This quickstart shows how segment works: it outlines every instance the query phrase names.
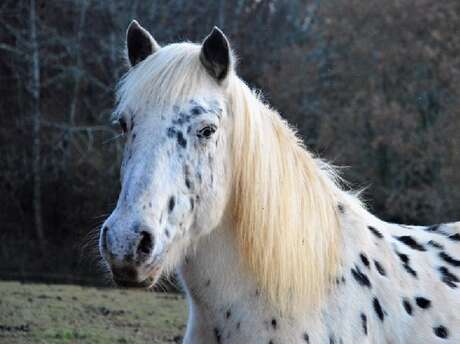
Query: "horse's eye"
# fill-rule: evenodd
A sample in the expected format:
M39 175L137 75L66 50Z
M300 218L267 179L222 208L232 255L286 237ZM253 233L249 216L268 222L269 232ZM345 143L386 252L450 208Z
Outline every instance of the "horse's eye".
M120 118L119 121L120 128L122 132L122 134L126 134L127 130L127 125L126 121L122 118Z
M211 137L211 135L215 133L216 129L217 129L215 125L208 125L208 126L201 128L203 129L198 130L197 135L200 138L207 138Z

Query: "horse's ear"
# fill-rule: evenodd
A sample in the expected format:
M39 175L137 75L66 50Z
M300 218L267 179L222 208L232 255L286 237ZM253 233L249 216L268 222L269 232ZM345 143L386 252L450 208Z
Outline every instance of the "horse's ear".
M200 56L200 60L206 69L217 81L221 81L227 76L232 64L233 57L228 40L222 31L218 28L214 27L211 33L203 40Z
M148 31L141 26L135 19L129 24L126 35L127 53L130 65L133 66L142 61L150 55L154 53L161 48L159 45Z

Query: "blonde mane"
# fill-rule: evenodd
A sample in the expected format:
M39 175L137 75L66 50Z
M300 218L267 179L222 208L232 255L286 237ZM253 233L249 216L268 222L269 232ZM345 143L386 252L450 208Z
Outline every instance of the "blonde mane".
M281 311L291 311L319 304L331 287L330 281L336 276L338 266L339 246L338 198L341 192L336 185L336 176L333 169L318 159L314 159L304 147L296 134L278 114L260 101L256 95L240 80L235 80L230 90L230 110L234 117L233 157L234 179L235 186L232 202L233 215L235 222L235 231L241 250L256 278L270 300L279 307Z
M231 71L224 85L227 98L228 114L232 116L233 128L232 148L233 188L230 207L234 224L234 234L244 260L258 283L265 296L283 312L290 312L310 306L318 305L332 286L331 282L336 276L339 264L339 231L338 206L345 194L338 186L335 172L330 166L315 158L307 151L295 133L276 111L272 110ZM193 97L198 85L215 83L207 74L199 59L200 45L185 43L168 45L131 70L122 80L118 89L118 105L116 114L126 109L139 110L139 104L170 104Z

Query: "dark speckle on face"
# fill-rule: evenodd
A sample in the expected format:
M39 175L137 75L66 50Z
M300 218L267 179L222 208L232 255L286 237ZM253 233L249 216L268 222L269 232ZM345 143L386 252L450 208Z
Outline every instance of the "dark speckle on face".
M271 326L272 324L273 329L277 329L277 321L274 317L271 321Z
M168 211L171 213L173 210L175 206L175 200L174 196L171 196L168 202Z
M363 313L361 313L360 317L361 319L363 331L363 332L366 336L368 332L367 327L367 318L365 314Z
M197 116L202 114L206 112L204 108L202 106L198 105L196 106L195 106L191 109L191 113L193 116Z
M167 136L170 138L174 137L176 133L176 131L174 127L169 127L167 130Z
M214 335L217 343L221 343L221 334L219 329L218 328L214 328Z
M179 145L183 148L186 148L187 142L183 135L181 131L178 131L177 134L177 141Z

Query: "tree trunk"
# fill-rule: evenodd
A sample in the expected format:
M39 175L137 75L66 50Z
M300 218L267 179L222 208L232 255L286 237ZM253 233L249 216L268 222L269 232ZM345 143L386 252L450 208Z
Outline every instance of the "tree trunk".
M39 49L37 33L38 20L36 10L36 0L30 0L30 27L31 53L31 89L33 132L33 201L35 228L36 233L40 247L44 251L46 244L44 232L43 228L42 215L41 186L41 142L40 138L41 124L40 101L40 70Z

